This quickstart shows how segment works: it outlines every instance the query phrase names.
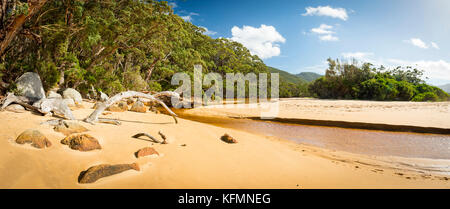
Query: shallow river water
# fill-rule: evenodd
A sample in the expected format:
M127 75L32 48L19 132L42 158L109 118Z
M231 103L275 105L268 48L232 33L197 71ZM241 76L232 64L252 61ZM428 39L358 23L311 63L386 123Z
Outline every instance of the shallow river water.
M226 128L231 128L261 135L272 136L322 148L359 154L383 156L395 156L411 158L420 158L441 159L450 160L450 135L428 134L423 134L403 132L393 132L343 128L303 125L272 122L259 121L248 119L225 119L211 118L200 116L184 115L183 112L177 111L177 113L181 118Z

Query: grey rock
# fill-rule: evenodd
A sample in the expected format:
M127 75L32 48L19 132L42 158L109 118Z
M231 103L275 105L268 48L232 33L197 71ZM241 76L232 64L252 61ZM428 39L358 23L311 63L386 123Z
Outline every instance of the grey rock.
M13 112L21 112L25 111L25 108L22 106L18 104L14 104L7 106L5 109L5 110Z
M45 98L45 93L40 77L37 73L32 72L28 72L26 73L25 73L16 80L17 89L18 89L20 95L24 96L32 101L37 101L41 99Z
M64 98L59 94L53 91L49 91L48 94L48 98L52 98L61 99Z
M68 89L64 90L63 95L64 99L74 99L72 100L76 103L74 104L82 104L82 97L80 93L79 92L72 88L66 88Z
M64 102L68 105L66 106L72 107L76 106L76 105L73 99L64 99Z

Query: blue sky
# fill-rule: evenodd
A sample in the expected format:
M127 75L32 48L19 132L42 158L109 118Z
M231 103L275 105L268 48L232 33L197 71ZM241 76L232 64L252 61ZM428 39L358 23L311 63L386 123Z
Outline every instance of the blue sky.
M240 42L249 48L251 52L261 57L266 64L295 74L308 71L323 74L327 68L326 61L328 57L348 60L354 58L389 67L400 65L410 65L425 70L431 84L439 85L450 83L450 1L446 0L344 0L320 1L296 0L170 0L176 14L198 26L208 28L207 34L214 38L224 37Z

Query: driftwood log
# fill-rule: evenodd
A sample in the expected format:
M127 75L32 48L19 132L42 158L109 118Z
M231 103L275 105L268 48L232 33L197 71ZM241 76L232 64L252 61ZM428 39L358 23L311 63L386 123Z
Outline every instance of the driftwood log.
M99 104L95 110L86 118L83 121L90 123L94 123L99 121L99 117L104 110L110 106L124 99L131 98L135 97L144 98L155 101L165 108L168 112L174 119L176 124L177 123L178 123L176 116L177 118L177 116L173 111L169 109L165 103L151 95L139 92L131 91L126 91L128 92L123 92L116 95L112 97L105 102L103 103L99 103Z

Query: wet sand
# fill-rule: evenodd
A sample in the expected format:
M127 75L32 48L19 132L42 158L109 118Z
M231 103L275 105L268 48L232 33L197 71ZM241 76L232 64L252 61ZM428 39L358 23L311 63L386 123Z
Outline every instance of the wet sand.
M105 124L82 124L91 131L86 132L98 139L104 149L85 153L72 150L59 142L65 136L56 132L48 125L40 125L40 123L53 118L35 115L29 112L17 113L4 111L0 113L0 188L450 188L448 176L433 172L433 167L427 171L415 169L413 165L421 164L429 165L430 159L383 156L369 156L319 148L290 141L271 136L265 136L244 131L216 126L183 119L179 119L179 124L174 124L171 117L163 114L126 112L114 113L105 117L123 120L121 126ZM101 179L93 184L77 184L78 174L93 165L104 163L112 164L133 163L138 162L142 168L140 172L132 170L113 176ZM18 145L13 141L23 131L30 128L41 130L53 144L50 148L39 150L26 145ZM131 138L135 133L146 132L155 136L161 129L172 142L166 145L154 144L147 141ZM151 146L161 153L161 157L136 159L133 153L146 146ZM93 111L89 108L94 104L84 103L85 108L73 111L76 118L81 119ZM226 144L219 139L226 132L238 140L238 144ZM223 114L222 110L209 110L197 110L204 114ZM439 165L445 165L446 161L440 160Z

